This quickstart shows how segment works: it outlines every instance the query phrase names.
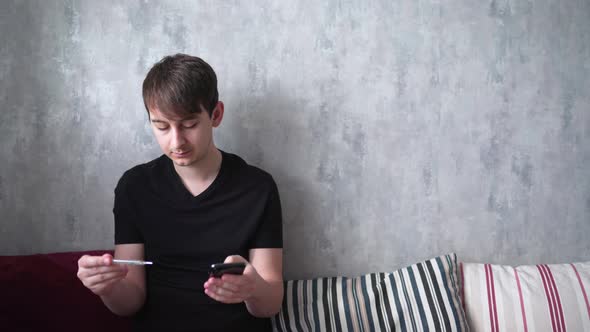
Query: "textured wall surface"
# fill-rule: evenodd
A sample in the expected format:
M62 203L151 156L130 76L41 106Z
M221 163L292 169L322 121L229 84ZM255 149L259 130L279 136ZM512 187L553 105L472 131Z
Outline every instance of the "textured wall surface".
M0 1L0 254L19 254L113 247L112 201L114 185L126 169L161 154L150 132L141 98L141 83L150 66L165 55L181 52L202 56L218 71L221 98L226 105L225 120L215 134L218 147L236 153L273 174L279 186L283 205L285 240L285 270L288 278L391 270L436 255L455 251L461 260L506 263L561 262L590 259L590 6L588 0L538 1L217 1Z

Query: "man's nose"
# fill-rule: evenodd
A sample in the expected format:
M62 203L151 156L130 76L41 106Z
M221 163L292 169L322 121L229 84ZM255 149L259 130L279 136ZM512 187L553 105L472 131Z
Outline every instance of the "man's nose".
M171 142L171 146L173 149L177 149L181 147L185 144L186 140L183 135L182 131L178 128L173 128L171 133L172 135Z

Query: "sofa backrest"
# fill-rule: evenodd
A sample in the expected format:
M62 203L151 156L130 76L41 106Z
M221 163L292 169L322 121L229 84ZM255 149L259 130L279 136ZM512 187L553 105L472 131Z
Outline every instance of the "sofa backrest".
M77 261L83 254L100 255L110 251L86 251L79 252L44 254L21 256L0 256L0 328L5 331L79 331L82 323L85 327L84 331L130 331L131 323L129 319L116 316L107 309L98 296L91 293L76 276L77 270Z

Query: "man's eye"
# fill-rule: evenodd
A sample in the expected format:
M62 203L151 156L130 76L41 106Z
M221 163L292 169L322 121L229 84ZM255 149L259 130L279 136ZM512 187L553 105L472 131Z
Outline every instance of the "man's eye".
M183 124L183 127L186 128L192 128L196 126L197 124L197 122L192 122L194 123L189 123Z
M167 130L168 128L168 126L156 126L157 129L161 131Z

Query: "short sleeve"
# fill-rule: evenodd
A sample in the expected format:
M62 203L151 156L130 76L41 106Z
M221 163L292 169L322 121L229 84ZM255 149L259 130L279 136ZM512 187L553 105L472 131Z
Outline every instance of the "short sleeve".
M273 179L271 177L271 187L266 202L264 211L253 243L251 248L283 248L282 231L282 212L278 189Z
M130 201L128 186L128 174L126 173L119 181L115 190L115 197L113 210L115 226L115 244L145 243L137 225L137 214L131 200Z

